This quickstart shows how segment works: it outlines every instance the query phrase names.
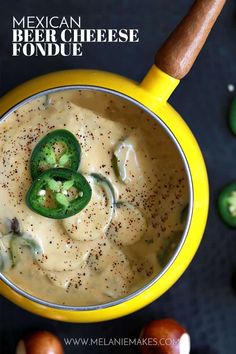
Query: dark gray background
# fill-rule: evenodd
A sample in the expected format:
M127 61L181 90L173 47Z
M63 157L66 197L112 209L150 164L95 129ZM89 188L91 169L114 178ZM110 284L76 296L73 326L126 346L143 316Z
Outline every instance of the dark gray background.
M35 329L46 329L56 332L61 338L70 336L99 337L137 337L143 325L153 319L165 316L176 318L188 328L192 339L192 354L236 354L236 296L230 284L231 275L236 263L236 232L223 225L216 212L215 203L219 190L225 184L236 179L236 140L230 133L227 126L227 112L230 101L235 93L229 93L227 87L230 82L236 84L236 0L228 0L225 9L192 71L183 81L171 99L171 103L183 116L196 136L204 154L209 174L211 193L210 215L204 238L199 250L191 265L176 285L157 301L144 309L124 318L97 324L65 324L41 318L21 310L3 298L0 299L0 354L14 354L15 344L25 331ZM155 51L181 18L192 1L188 0L129 0L98 0L52 0L35 2L31 0L9 1L0 2L0 94L37 75L61 69L74 68L93 68L115 72L139 81L152 64ZM140 42L135 44L94 44L84 45L84 56L75 58L11 57L11 20L13 15L17 16L30 15L82 15L82 25L88 28L135 27L140 29ZM66 353L139 353L136 347L80 347L66 347Z

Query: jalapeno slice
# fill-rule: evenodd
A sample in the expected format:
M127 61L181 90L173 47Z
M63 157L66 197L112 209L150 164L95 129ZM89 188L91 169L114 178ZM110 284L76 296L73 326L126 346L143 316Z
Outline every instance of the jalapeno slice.
M231 106L230 104L229 117L229 124L231 131L235 136L236 134L236 96L232 101Z
M37 178L42 172L51 168L69 168L73 170L73 171L77 171L80 163L81 153L81 148L79 142L73 134L67 130L59 129L61 130L55 130L49 133L41 139L34 149L31 156L30 165L30 170L32 178L33 179Z
M228 225L234 228L236 228L236 182L225 187L221 193L220 194L218 200L218 207L219 213L223 221Z
M26 196L26 205L35 212L43 216L54 219L63 219L76 214L86 207L90 200L92 192L89 184L84 176L69 169L59 168L53 168L55 169L50 169L44 172L36 179L35 179Z

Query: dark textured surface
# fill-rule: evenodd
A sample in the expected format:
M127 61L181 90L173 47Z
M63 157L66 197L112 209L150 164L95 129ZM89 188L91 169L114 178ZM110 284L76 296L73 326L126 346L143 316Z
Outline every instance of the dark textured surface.
M181 84L171 99L171 103L183 116L195 134L200 144L208 167L211 191L210 213L205 236L198 252L189 268L175 286L158 300L141 311L121 319L99 324L65 324L44 319L23 311L0 297L0 354L13 354L16 342L24 331L35 329L49 329L62 337L137 337L142 326L150 320L164 316L174 317L184 324L190 331L192 340L192 354L236 354L236 294L231 287L231 274L236 264L236 230L230 230L219 221L215 206L215 200L222 185L236 179L236 140L228 131L226 119L228 105L233 94L228 92L227 86L230 82L236 84L236 0L228 0L227 5L205 48L190 74ZM190 4L191 0L172 1L168 0L122 0L118 1L104 0L69 0L65 2L61 0L35 1L30 0L10 1L0 2L0 95L23 81L40 74L66 68L94 68L116 72L136 80L140 80L152 63L155 51L170 31L180 19ZM82 58L12 58L10 53L11 21L12 15L30 15L42 15L83 15L83 25L89 27L136 27L140 29L140 43L136 44L119 45L93 44L84 46L85 54ZM66 353L139 353L136 347L71 347L66 347Z

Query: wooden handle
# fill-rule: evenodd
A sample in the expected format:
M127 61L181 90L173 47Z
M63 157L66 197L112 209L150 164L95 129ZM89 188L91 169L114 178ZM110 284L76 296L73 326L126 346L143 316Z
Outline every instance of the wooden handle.
M181 22L156 54L155 61L156 66L169 75L177 79L182 79L190 70L203 46L212 28L224 5L227 0L196 0L186 16Z

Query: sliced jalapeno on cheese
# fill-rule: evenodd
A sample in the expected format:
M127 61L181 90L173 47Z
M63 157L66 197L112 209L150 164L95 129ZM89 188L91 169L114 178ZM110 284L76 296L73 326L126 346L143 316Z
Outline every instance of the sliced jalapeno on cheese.
M100 174L94 173L93 174L85 176L92 190L92 196L88 206L82 210L79 214L66 219L62 220L62 224L66 231L69 236L73 239L80 241L92 241L99 238L103 237L107 232L114 214L115 208L115 192L112 185L108 179L104 176Z
M188 216L189 210L189 204L187 204L182 210L180 216L180 220L181 224L184 224L186 221Z
M26 234L25 234L21 236L17 235L12 235L10 242L10 249L12 260L12 266L15 266L20 260L22 252L22 248L26 247L29 248L34 258L35 257L42 252L42 250L40 246L33 238Z
M158 259L159 263L162 267L165 267L169 261L170 261L174 254L181 240L183 234L184 233L180 231L176 231L171 235L163 242L162 249L158 255Z
M223 221L228 225L232 227L236 228L236 183L233 183L227 186L226 186L220 194L218 200L218 207L219 213Z
M115 204L116 200L115 192L114 188L111 183L107 178L100 174L96 173L92 173L91 175L95 180L95 181L103 187L107 194L108 199L110 200L110 204L113 205Z
M27 194L26 199L27 206L35 212L46 217L56 219L63 219L76 214L86 207L90 200L92 192L89 184L84 176L69 169L59 168L53 168L55 169L50 169L42 173L32 184Z
M33 151L30 162L30 170L32 178L33 179L37 178L41 173L48 169L53 168L69 168L73 170L73 171L77 171L80 163L81 153L81 148L79 143L75 136L71 132L61 129L63 130L55 130L49 133L40 140Z

